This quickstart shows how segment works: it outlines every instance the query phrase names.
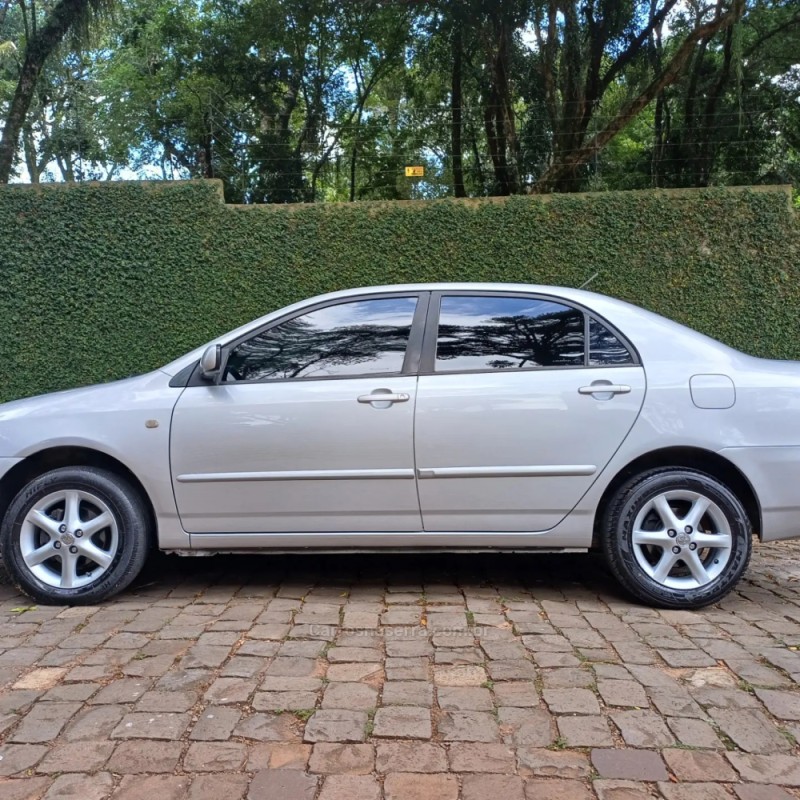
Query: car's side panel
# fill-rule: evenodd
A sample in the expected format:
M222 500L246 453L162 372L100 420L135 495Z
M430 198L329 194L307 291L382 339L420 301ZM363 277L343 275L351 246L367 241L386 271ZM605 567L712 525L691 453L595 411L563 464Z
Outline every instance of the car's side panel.
M502 371L483 373L421 375L418 390L415 441L421 507L425 531L543 531L554 527L565 517L600 474L634 424L645 397L645 376L641 366ZM581 394L579 390L599 380L629 388L626 393Z
M413 531L422 528L414 474L413 437L413 412L417 378L413 376L400 376L209 385L186 388L173 414L171 454L175 493L184 528L193 533L228 533L330 531ZM382 389L409 398L392 404L359 402L359 397Z

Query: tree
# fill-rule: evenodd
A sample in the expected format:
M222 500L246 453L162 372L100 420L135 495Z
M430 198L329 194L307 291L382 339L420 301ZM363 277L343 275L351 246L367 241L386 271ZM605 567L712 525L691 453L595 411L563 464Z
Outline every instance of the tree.
M46 15L42 24L38 26L36 5L32 3L29 9L22 3L25 19L25 44L21 67L12 99L4 121L3 131L0 140L0 183L7 183L11 175L22 129L35 92L38 79L45 65L69 32L86 23L88 15L101 9L104 0L59 0ZM3 0L3 21L6 16L10 0Z

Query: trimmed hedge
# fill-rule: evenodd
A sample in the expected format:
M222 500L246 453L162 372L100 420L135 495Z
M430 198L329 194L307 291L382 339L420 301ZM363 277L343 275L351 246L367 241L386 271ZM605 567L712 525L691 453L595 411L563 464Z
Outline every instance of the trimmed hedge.
M480 200L246 207L224 206L218 181L175 183L120 183L0 187L0 341L1 400L116 378L152 369L224 331L292 301L329 290L362 285L438 280L517 281L578 286L597 273L589 288L638 303L756 355L800 359L799 282L800 231L787 188L630 192Z

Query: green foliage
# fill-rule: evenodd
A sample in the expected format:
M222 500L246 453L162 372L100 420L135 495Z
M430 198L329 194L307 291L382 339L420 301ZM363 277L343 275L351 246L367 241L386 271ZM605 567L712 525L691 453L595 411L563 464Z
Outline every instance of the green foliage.
M220 183L109 183L82 186L0 187L0 338L4 379L0 400L126 376L157 367L221 333L285 304L330 290L366 285L426 281L521 281L578 287L598 272L589 288L638 303L755 355L800 359L799 284L800 232L785 189L653 191L482 200L245 207L220 203Z

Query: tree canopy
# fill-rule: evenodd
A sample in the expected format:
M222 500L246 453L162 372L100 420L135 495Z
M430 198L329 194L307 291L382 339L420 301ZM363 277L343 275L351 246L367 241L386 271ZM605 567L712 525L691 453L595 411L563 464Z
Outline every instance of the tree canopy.
M502 195L536 192L788 182L800 186L800 6L793 0L432 0L0 0L0 181L216 177L222 179L228 201L250 203ZM406 178L405 166L424 166L423 178Z

